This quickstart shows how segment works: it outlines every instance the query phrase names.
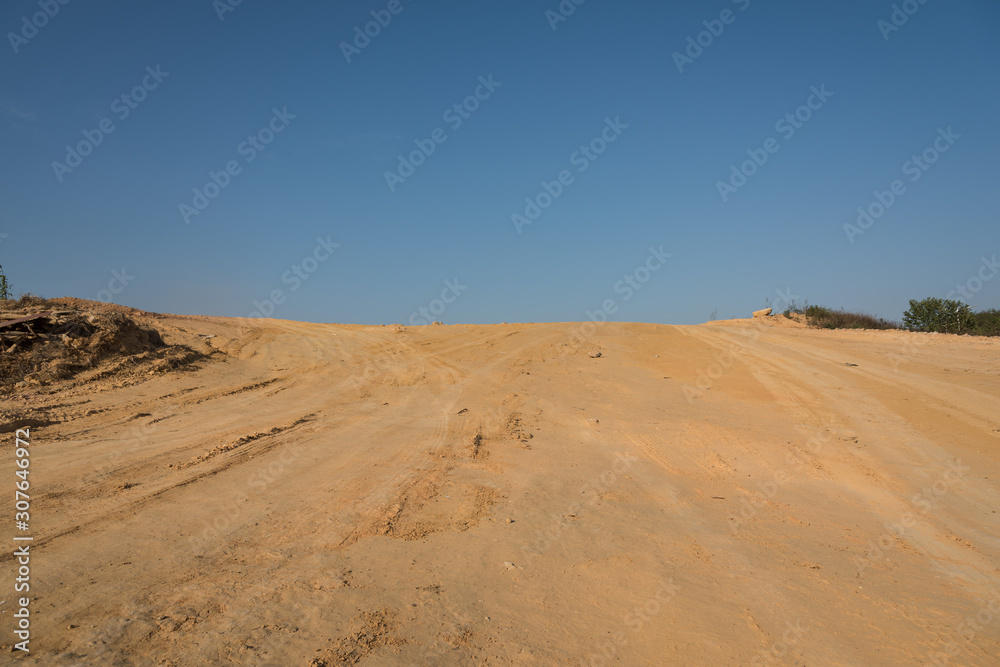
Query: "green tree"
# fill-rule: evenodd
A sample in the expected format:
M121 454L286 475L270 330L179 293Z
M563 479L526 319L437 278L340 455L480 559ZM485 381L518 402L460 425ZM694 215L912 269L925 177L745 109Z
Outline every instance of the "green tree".
M903 320L906 327L911 330L947 333L964 333L975 327L975 318L969 306L961 301L933 298L928 298L921 301L909 300L910 308L904 313Z
M0 299L4 300L8 300L12 298L12 294L10 291L10 286L4 273L0 265Z

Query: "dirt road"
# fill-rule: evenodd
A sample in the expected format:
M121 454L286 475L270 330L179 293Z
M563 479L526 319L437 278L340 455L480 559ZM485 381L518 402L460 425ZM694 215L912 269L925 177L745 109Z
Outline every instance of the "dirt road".
M890 332L835 332L785 327L607 324L580 332L581 324L373 327L167 316L154 322L167 340L219 351L190 370L154 374L140 382L94 382L57 392L24 391L2 398L6 408L30 411L43 425L33 427L32 652L20 664L183 665L375 665L996 664L1000 645L1000 340ZM2 637L10 647L11 614L6 612Z

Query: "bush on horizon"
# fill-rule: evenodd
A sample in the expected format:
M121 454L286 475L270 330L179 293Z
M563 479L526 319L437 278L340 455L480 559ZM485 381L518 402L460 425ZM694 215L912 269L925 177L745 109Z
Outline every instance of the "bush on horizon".
M1000 336L1000 309L990 309L972 313L975 323L971 333L975 335L992 336Z
M904 324L911 331L980 335L992 336L1000 335L1000 312L996 309L973 312L969 305L960 301L930 297L920 301L910 300L910 307L904 314Z
M833 329L874 329L881 330L902 328L899 323L863 313L849 312L843 309L839 310L814 305L805 307L802 311L805 315L809 324L815 327Z
M906 329L912 331L963 334L989 336L1000 336L1000 309L993 308L975 312L965 302L935 298L928 298L920 301L911 300L902 323L863 313L812 305L807 300L803 306L791 301L783 312L784 317L791 318L793 314L804 315L808 324L813 327L832 329L859 329L892 330Z

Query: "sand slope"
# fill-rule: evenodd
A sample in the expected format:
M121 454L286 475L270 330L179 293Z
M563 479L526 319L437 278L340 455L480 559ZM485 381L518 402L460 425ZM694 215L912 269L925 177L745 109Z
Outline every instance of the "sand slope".
M602 324L580 345L567 345L581 329L577 324L369 327L168 316L152 322L169 341L220 350L191 371L157 374L134 384L97 382L63 391L7 395L4 408L26 410L57 423L32 429L35 527L33 652L22 664L462 665L925 664L997 664L1000 634L1000 341L891 332L832 332L786 327Z

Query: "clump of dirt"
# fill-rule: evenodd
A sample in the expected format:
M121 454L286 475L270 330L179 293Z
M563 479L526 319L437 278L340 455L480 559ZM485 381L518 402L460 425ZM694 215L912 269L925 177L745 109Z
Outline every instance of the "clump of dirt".
M471 455L474 460L489 454L485 450L481 450L484 440L481 426L477 431L471 445Z
M187 347L166 344L157 330L140 324L126 307L100 307L106 305L81 300L71 305L98 306L94 309L81 310L70 307L67 299L46 300L28 294L17 301L0 301L0 389L5 390L42 386L76 378L80 383L122 375L152 374L184 366L205 356Z
M310 667L331 667L345 665L355 665L384 647L397 647L406 644L404 639L389 636L394 627L394 614L389 609L362 613L352 621L350 634L338 638L320 656L313 658Z
M527 431L524 427L521 414L517 412L511 412L508 416L504 426L504 430L508 436L518 441L523 449L532 449L528 441L533 438L533 434Z

